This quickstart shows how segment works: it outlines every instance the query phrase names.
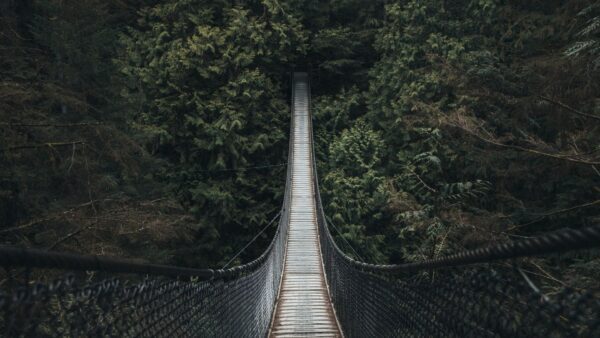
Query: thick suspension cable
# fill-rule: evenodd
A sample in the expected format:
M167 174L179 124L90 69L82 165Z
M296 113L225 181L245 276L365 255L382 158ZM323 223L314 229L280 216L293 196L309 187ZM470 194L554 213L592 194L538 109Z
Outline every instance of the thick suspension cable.
M562 252L600 247L600 225L573 229L568 228L530 238L495 245L491 245L477 249L464 251L443 257L418 262L393 265L377 265L356 261L352 262L362 269L374 272L387 273L399 273L409 271L444 268L480 263L487 263L499 260L505 260L524 257L561 253Z
M4 246L0 246L0 266L7 268L12 267L42 268L49 269L57 269L75 271L98 271L114 273L126 273L175 277L195 277L205 280L211 279L215 272L211 269L197 269L164 265L152 264L146 264L124 259L108 257L54 252L44 250L17 248Z

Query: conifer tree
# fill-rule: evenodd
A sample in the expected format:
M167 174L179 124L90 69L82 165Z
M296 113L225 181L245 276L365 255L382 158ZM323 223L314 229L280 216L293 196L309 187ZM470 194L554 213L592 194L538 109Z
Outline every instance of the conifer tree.
M131 31L123 40L127 46L127 59L121 70L131 79L127 97L140 103L138 118L139 125L154 136L157 154L169 160L171 166L164 176L173 186L179 199L198 219L196 249L202 250L214 260L226 260L228 254L242 246L278 209L281 199L285 171L283 167L244 169L250 167L275 165L285 162L286 134L289 110L282 84L293 60L304 51L304 34L297 20L277 0L249 1L239 5L193 0L177 0L164 3L142 11L138 29Z

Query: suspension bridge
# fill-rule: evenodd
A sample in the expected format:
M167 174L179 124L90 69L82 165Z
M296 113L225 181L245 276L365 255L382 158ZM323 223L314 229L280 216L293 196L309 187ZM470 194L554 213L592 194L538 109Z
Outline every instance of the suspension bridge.
M0 332L6 337L110 336L139 337L497 337L509 336L540 337L600 336L600 298L593 291L566 289L552 295L544 295L519 267L518 257L557 253L600 246L600 226L570 228L532 238L482 248L426 261L396 265L374 265L354 260L339 248L331 233L322 208L313 145L309 79L307 73L294 73L292 87L292 110L289 153L285 194L276 232L270 244L260 257L244 265L226 269L198 269L138 263L116 258L79 255L0 246L0 263L5 273L0 296ZM43 283L31 278L49 272L61 277Z

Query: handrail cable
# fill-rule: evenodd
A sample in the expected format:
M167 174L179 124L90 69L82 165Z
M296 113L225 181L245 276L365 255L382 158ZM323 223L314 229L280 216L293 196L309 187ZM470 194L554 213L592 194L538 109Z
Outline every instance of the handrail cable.
M235 260L240 254L254 242L263 232L272 225L277 218L281 215L282 211L283 210L280 210L265 227L264 227L243 247L225 264L224 265L221 269L226 269L229 264Z
M260 169L278 167L286 166L289 163L279 163L281 164L265 165L257 166L245 167L235 168L217 169L213 169L197 170L197 172L208 172L206 173L215 172L223 172L238 171L242 171L254 169Z
M445 268L468 265L479 263L487 263L499 260L558 253L575 250L579 250L600 247L600 224L579 229L567 228L525 239L511 241L501 244L488 245L477 249L463 251L443 257L410 263L385 265L379 264L371 264L355 260L340 251L348 261L364 270L382 273L397 273L427 269Z
M353 247L347 240L343 235L343 233L337 228L333 222L329 219L329 220L328 224L332 226L334 226L333 227L342 239L352 251L361 261L365 261L364 260L357 252Z
M196 277L202 280L208 280L212 278L214 273L213 269L198 269L174 266L154 264L148 264L120 258L64 253L35 249L18 248L6 246L0 246L0 266L7 267L21 267L36 268L59 269L79 271L101 271L117 273L127 273L153 275L176 277Z

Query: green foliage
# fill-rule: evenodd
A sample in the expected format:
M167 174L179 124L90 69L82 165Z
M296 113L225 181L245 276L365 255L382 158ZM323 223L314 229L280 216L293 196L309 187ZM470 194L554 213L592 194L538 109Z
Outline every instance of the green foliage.
M330 165L333 169L326 174L323 179L322 193L326 202L325 209L332 222L338 225L341 233L357 252L374 262L384 262L386 256L384 242L385 237L381 232L385 224L383 209L388 199L383 177L379 171L384 144L380 134L370 129L364 121L359 120L349 129L344 130L331 144L329 149Z
M376 59L377 55L373 47L373 42L377 32L377 28L381 26L383 21L383 8L386 1L380 0L366 1L360 0L312 1L289 1L309 34L308 49L306 59L303 63L311 69L311 83L316 91L323 94L335 94L336 90L348 83L362 87L367 86L367 73L369 68Z
M246 243L280 206L285 171L283 167L252 168L286 162L289 70L306 68L311 71L316 147L324 204L343 249L372 262L399 262L421 260L517 236L527 236L566 226L576 227L597 222L599 128L593 115L598 115L598 4L589 0L560 1L438 0L338 0L334 1L266 0L234 1L176 0L60 0L10 0L0 3L0 117L9 124L0 127L0 215L4 228L34 222L25 229L3 236L4 242L65 248L139 255L191 265L214 265L225 260ZM597 262L578 254L560 262L573 265L566 270L589 283L597 273ZM267 234L240 259L255 258L269 239ZM118 214L124 226L99 219ZM84 226L74 239L60 239Z
M568 56L582 56L587 55L591 60L591 62L595 68L600 67L600 3L595 3L588 6L578 13L579 20L582 22L580 29L576 35L579 41L572 44L564 53Z
M122 38L127 47L127 55L122 68L131 84L125 96L141 105L137 122L154 133L157 153L172 164L163 177L174 186L178 198L198 219L196 238L199 257L181 258L185 260L200 260L204 264L227 259L227 255L240 248L271 215L281 202L284 172L281 167L250 171L234 169L285 162L286 127L289 111L282 95L283 90L280 80L289 63L304 50L304 34L298 22L276 1L253 1L242 7L192 0L167 2L142 11L138 28Z
M590 72L585 63L569 63L561 55L565 45L582 35L571 29L573 17L590 3L580 0L569 4L554 2L539 6L531 2L466 1L393 1L388 4L373 45L378 59L369 70L369 90L350 94L345 89L357 83L347 79L342 87L334 81L327 82L327 95L315 99L316 132L321 175L330 178L324 190L349 185L347 190L363 188L364 193L336 191L346 199L332 203L330 215L337 215L337 226L342 229L372 229L364 213L346 215L338 205L344 203L354 210L365 210L363 203L378 189L385 193L385 201L378 205L382 219L375 231L364 233L382 235L378 249L388 261L397 262L427 259L493 241L505 240L507 235L527 235L567 226L577 226L594 222L594 211L584 206L594 201L597 173L588 167L559 159L572 158L596 161L595 150L592 140L597 140L597 128L550 101L541 102L538 95L544 95L583 111L596 111L595 96L597 72ZM341 138L339 130L350 127L361 120L367 121L368 129L377 133L382 143L374 168L377 189L350 176L353 170L361 170L363 155L360 148L323 146ZM588 9L585 23L591 27L595 15ZM350 19L348 26L335 27L337 33L354 24ZM336 199L333 193L327 192L325 202ZM585 34L592 40L596 31L588 29ZM363 78L357 77L358 88L364 88ZM579 151L572 150L568 140L573 140ZM351 50L359 49L359 45L345 44ZM352 161L334 161L341 155ZM347 155L343 149L357 155L357 159ZM339 38L332 35L332 44Z
M48 49L54 59L53 77L66 84L71 85L88 86L99 83L106 83L112 67L111 57L114 52L116 31L109 26L111 18L105 2L94 0L87 0L75 2L35 2L35 14L31 27L31 33L34 37L37 44Z
M314 37L311 45L312 51L325 61L317 66L323 71L338 75L344 74L346 70L360 67L361 61L354 58L356 49L360 46L361 42L349 28L345 27L341 28L336 28L324 29L317 32Z
M0 4L0 178L0 217L1 239L4 244L148 259L159 263L171 260L172 248L181 244L189 218L166 194L165 186L156 181L153 174L162 167L161 162L151 157L139 143L138 134L129 127L131 115L128 106L119 96L121 77L113 60L119 53L118 32L133 22L137 8L143 1L51 0L11 1Z
M405 115L418 114L426 114L425 121L414 119L416 123L429 127L428 122L436 118L433 114L453 107L455 95L449 85L454 76L448 68L468 61L469 54L484 48L480 32L486 28L474 23L482 21L486 22L495 15L495 1L483 1L479 2L461 1L445 6L439 1L409 1L405 3L392 5L387 8L388 20L378 36L375 45L382 58L371 70L370 107L369 118L373 123L386 132L386 138L395 141L392 145L399 146L404 143L408 131L398 127L411 122L403 120Z
M353 120L360 116L364 107L364 99L357 87L353 87L348 90L343 88L334 96L318 96L313 102L313 113L318 122L315 127L319 133L320 131L337 135L344 129L348 128Z

